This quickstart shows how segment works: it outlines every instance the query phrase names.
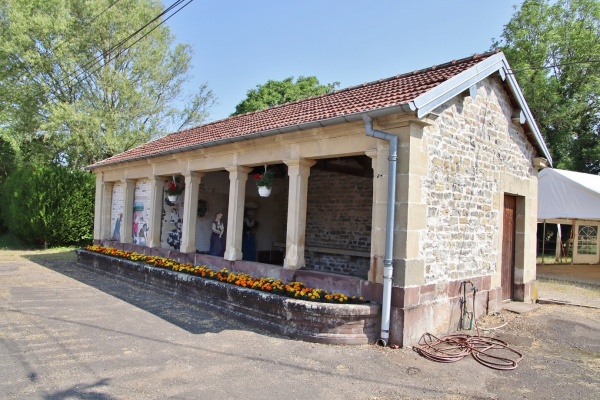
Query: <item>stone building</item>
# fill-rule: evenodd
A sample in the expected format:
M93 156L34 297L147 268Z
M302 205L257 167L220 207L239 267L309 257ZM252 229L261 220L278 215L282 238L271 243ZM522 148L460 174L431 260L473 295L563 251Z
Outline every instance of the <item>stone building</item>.
M89 166L97 176L94 237L96 242L207 264L302 280L313 286L359 294L382 304L381 339L384 343L413 345L424 332L443 333L459 328L461 295L476 296L476 315L499 308L504 300L535 301L537 169L552 162L550 155L503 53L489 52L421 70L218 121L168 135ZM223 212L225 225L223 258L208 254L212 220L217 212ZM257 222L253 260L244 260L244 215L251 208ZM276 174L270 197L260 197L252 176L268 169ZM174 180L186 188L173 203L165 199L165 185Z

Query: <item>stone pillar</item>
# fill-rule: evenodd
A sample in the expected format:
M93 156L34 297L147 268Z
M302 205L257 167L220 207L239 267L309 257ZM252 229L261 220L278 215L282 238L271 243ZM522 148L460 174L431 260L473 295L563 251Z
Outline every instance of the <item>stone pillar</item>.
M203 173L191 171L187 171L182 174L185 178L185 184L182 231L182 239L180 249L181 252L186 253L195 253L196 249L196 224L198 203L199 191L199 187Z
M303 267L305 263L304 253L305 249L305 237L308 183L308 178L310 174L310 167L315 164L315 160L302 159L284 160L288 167L289 183L288 213L287 220L286 254L284 262L284 268L297 270Z
M428 162L428 154L423 145L423 124L412 123L397 130L399 140L397 182L396 194L395 237L394 259L395 264L394 285L402 287L423 285L425 281L425 264L420 252L422 244L420 239L422 232L426 229L427 217L427 205L422 195L422 181L427 174Z
M149 177L150 183L150 214L149 229L147 233L147 247L159 248L161 244L161 222L163 206L164 192L164 177L158 176Z
M104 182L102 173L96 174L94 215L94 227L93 238L98 241L108 239L110 238L110 216L112 201L112 190L115 183L109 182ZM107 219L108 221L108 227L107 224Z
M246 183L248 178L248 173L252 171L252 168L241 166L232 166L225 168L229 173L230 182L227 224L226 241L224 259L233 261L242 259L242 245L243 225Z
M121 240L122 243L132 243L133 237L132 233L133 229L133 208L135 189L136 180L127 179L122 182L125 184L124 199L123 215L122 228L123 232Z
M376 148L365 153L372 159L373 177L373 194L372 217L371 246L371 256L370 267L368 275L368 280L376 283L383 283L383 271L385 255L386 237L388 183L388 167L389 145L381 143Z
M112 201L112 195L114 186L114 182L103 182L102 205L102 219L101 224L102 228L101 239L108 240L112 239L111 230L111 223Z

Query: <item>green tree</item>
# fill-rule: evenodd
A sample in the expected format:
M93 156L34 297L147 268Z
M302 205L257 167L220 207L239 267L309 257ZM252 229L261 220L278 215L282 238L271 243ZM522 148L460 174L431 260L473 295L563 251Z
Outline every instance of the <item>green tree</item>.
M32 168L21 168L15 171L7 178L1 200L3 219L9 227L10 232L26 243L48 245L52 246L89 244L92 240L93 234L93 220L95 176L87 171L75 170L60 166L47 166Z
M294 82L293 77L289 77L281 81L271 80L261 85L257 85L255 89L248 90L247 97L236 106L236 111L231 115L238 115L263 109L305 98L329 93L339 86L339 82L321 85L315 76L311 76L305 77L301 76Z
M194 94L183 93L183 83L188 81L192 49L189 45L174 43L174 37L166 25L157 26L164 18L159 18L130 39L126 38L165 11L161 0L0 0L0 134L16 148L18 158L28 164L59 164L78 168L132 148L164 134L169 130L200 123L207 117L208 108L214 103L214 95L202 84Z
M6 142L0 135L0 198L2 198L3 189L3 185L6 179L14 170L16 164L15 161L15 153L10 143ZM0 232L4 232L7 228L2 216L2 204L0 201Z
M556 167L566 169L592 173L600 173L600 2L596 0L525 0L504 29L500 41L496 41L492 47L500 47L506 55L522 88L527 101L551 151Z

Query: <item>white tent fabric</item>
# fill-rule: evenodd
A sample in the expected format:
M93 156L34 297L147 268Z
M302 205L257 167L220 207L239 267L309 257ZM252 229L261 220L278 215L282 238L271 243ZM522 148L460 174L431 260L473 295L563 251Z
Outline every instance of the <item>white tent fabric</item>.
M600 220L600 176L564 170L546 168L538 173L538 220L562 219Z

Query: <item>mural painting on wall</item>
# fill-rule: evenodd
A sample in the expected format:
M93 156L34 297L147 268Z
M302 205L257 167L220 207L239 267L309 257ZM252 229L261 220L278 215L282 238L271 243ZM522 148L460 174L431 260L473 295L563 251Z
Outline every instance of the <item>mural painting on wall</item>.
M133 227L133 243L140 245L146 245L146 240L148 229L148 221L144 217L144 201L134 201Z
M122 184L116 184L113 189L112 196L111 219L111 240L121 241L122 233L123 221L124 193Z
M182 234L182 223L183 221L180 213L183 213L183 205L180 198L173 205L167 204L167 208L163 207L163 226L168 232L166 239L166 243L174 249L176 250L180 250Z
M123 213L122 215L122 212L116 220L114 225L114 229L112 237L112 240L119 241L121 240L121 226Z

